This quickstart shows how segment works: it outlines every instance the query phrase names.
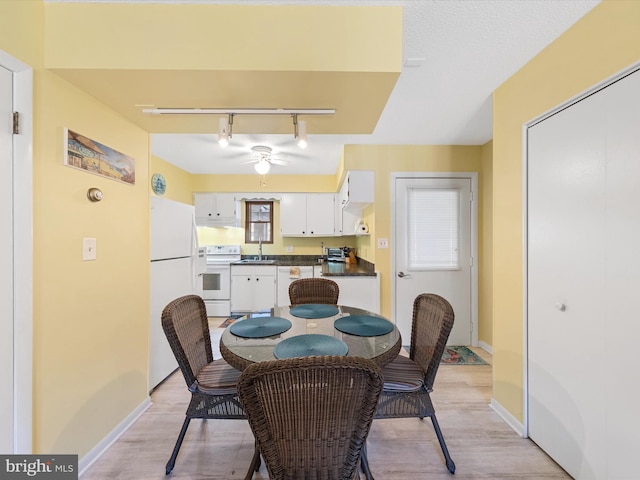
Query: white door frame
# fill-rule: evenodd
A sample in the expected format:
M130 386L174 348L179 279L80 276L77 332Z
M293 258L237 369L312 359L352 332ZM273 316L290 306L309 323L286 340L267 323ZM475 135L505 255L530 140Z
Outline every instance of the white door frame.
M32 312L32 286L33 282L32 261L32 155L33 73L29 66L0 50L0 65L13 73L14 110L20 113L21 133L13 136L13 188L14 210L13 214L14 278L14 352L14 453L32 453L32 341L33 337Z
M396 179L402 177L425 178L429 179L448 178L469 178L471 182L472 195L471 222L471 253L474 260L471 266L471 319L473 326L471 338L472 346L478 346L478 208L477 203L478 195L478 172L391 172L391 199L390 197L391 225L391 267L390 271L391 295L391 308L392 316L395 316L396 308L396 279L395 275L396 267L396 226L397 222L396 213ZM397 319L393 318L394 324Z
M528 211L528 132L529 128L578 102L639 69L640 69L640 62L620 71L544 113L525 123L522 127L522 183L523 252L523 415L522 436L528 439L529 425L529 385L528 366L529 362L528 351L528 224L529 220Z

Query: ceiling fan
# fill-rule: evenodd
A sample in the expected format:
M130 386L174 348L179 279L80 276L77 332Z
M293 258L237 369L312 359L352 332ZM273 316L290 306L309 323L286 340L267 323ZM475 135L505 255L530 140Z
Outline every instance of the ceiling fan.
M246 163L255 163L254 167L257 173L264 176L270 169L272 165L288 165L287 161L276 158L272 156L272 148L264 145L259 145L251 147L251 152L253 159Z

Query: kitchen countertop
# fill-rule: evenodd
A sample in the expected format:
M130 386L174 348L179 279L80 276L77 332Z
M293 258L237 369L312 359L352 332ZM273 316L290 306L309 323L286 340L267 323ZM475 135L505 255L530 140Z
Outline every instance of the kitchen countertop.
M375 265L365 260L358 258L356 263L331 262L323 261L320 265L318 262L318 257L313 256L289 255L265 255L263 258L267 260L275 261L269 265L282 266L313 266L322 265L322 276L330 277L331 276L376 276ZM242 256L243 259L254 259L255 255ZM251 264L236 262L231 265L251 265Z

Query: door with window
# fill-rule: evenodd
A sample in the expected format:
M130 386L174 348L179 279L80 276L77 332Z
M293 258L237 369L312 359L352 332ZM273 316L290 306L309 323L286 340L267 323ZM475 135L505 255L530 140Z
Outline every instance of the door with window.
M447 344L454 345L477 345L477 331L475 327L477 312L474 275L476 270L473 266L475 243L475 204L472 200L472 186L475 180L471 177L425 177L396 176L394 180L395 194L395 320L405 344L409 344L414 299L421 293L435 293L447 299L452 305L456 318Z

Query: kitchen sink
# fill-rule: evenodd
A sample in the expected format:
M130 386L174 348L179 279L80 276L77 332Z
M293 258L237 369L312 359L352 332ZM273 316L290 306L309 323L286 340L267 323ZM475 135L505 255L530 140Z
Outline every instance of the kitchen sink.
M234 263L236 264L240 264L267 265L271 265L276 263L276 260L272 259L243 259Z

